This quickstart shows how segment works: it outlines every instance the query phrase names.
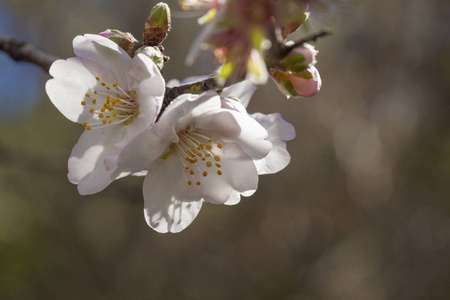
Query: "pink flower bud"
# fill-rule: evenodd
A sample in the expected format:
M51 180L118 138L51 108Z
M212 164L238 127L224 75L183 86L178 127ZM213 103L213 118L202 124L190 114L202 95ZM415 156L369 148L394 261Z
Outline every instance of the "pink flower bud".
M298 97L303 98L310 97L318 93L321 87L322 83L320 75L317 69L313 66L312 66L302 72L294 73L287 71L281 71L277 69L271 69L270 74L273 79L277 85L280 91L289 98L292 97Z
M289 78L296 92L298 97L310 97L318 93L322 85L322 81L319 73L317 69L313 65L305 71L299 74L294 73L290 74ZM309 74L306 77L305 74ZM307 77L311 76L311 78Z
M286 57L281 61L281 65L287 70L294 72L300 72L305 70L309 67L315 65L317 61L316 56L318 52L312 45L308 44L304 44L290 51Z
M105 31L98 34L111 40L117 44L123 49L131 56L129 57L134 57L134 52L141 46L140 42L137 41L132 34L119 31L120 30L112 29L108 29Z

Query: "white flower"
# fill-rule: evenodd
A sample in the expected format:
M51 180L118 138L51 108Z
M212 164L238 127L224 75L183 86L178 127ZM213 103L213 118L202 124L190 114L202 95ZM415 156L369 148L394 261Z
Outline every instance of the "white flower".
M148 169L148 174L145 179L143 189L145 204L144 213L148 225L159 232L179 232L188 226L197 215L204 201L216 204L222 204L239 195L249 196L255 192L258 182L258 172L254 162L267 156L271 149L271 143L266 140L267 132L261 125L248 115L235 110L223 108L221 99L215 92L210 91L201 95L183 94L173 101L164 112L158 122L138 136L125 147L118 158L110 158L106 162L109 167L114 169L113 178L123 172L134 172Z
M261 113L254 113L249 116L258 122L261 126L265 128L268 133L266 140L272 143L272 150L263 158L253 160L258 172L258 175L271 174L277 173L286 167L290 161L290 155L286 148L286 142L295 138L295 131L294 127L283 119L279 113L275 113L266 115ZM238 111L242 113L247 114L246 109L253 94L257 87L251 81L247 80L224 89L221 94L222 108L225 108ZM240 195L236 193L224 204L229 205L237 204L240 200Z
M147 56L140 54L132 58L114 42L102 36L86 34L75 38L73 42L74 51L77 57L57 61L53 63L49 73L55 78L49 80L46 85L46 91L51 101L65 117L74 122L82 124L86 129L73 149L68 164L68 178L72 183L77 184L80 194L91 194L101 191L111 183L111 171L106 170L104 163L106 157L117 155L128 141L153 124L161 106L165 90L165 83L154 62Z

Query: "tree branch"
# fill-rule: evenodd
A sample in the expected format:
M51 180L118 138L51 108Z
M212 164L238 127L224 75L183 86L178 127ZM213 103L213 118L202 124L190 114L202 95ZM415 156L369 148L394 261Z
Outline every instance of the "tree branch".
M0 50L6 52L10 57L16 61L20 61L29 62L37 65L43 69L48 72L51 65L58 57L51 55L32 45L24 41L20 41L14 38L4 35L0 35Z
M59 58L58 57L51 55L28 43L5 35L0 35L0 50L9 54L12 59L19 61L29 62L37 65L48 72L52 63ZM219 92L226 86L220 86L217 84L215 76L211 76L206 79L196 82L172 88L166 88L165 96L163 102L162 108L157 118L157 121L165 109L174 99L183 94L189 93L194 94L200 94L209 90L213 90ZM278 61L285 57L292 49L308 42L314 42L319 38L332 34L331 30L323 30L319 32L306 37L289 46L285 46L281 45L279 51L276 51ZM240 82L245 78L239 78Z

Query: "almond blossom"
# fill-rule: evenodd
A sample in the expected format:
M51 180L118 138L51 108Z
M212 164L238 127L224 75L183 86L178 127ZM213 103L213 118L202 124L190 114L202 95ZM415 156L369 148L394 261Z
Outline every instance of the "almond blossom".
M56 60L51 67L50 73L54 78L49 80L46 85L46 91L51 101L64 116L72 121L83 125L85 129L78 142L73 149L68 162L68 178L73 184L77 184L79 193L84 195L96 193L102 190L111 183L111 171L107 171L104 164L104 158L111 156L118 155L123 147L134 137L146 129L154 122L161 107L165 89L165 83L157 67L151 58L143 54L138 54L132 57L116 43L105 37L98 35L87 34L83 36L77 36L73 41L75 57L64 60Z
M118 157L109 157L105 162L109 169L114 170L112 179L124 172L136 172L148 169L143 188L145 204L144 211L145 219L150 227L161 233L182 231L194 220L204 202L232 205L240 201L241 196L251 196L257 188L258 175L278 172L289 163L290 157L286 149L285 141L294 138L295 132L292 126L281 118L279 114L265 115L261 114L249 115L245 109L255 88L248 80L225 89L220 97L213 90L200 95L185 94L180 96L169 105L160 118L152 127L139 135L126 146ZM237 94L242 100L232 96Z
M222 108L221 98L213 90L200 95L185 94L180 96L169 105L160 118L151 128L143 132L127 145L118 157L107 159L106 163L113 171L113 178L124 172L134 172L148 170L143 189L145 204L144 213L148 225L159 232L179 232L188 226L197 215L203 203L223 204L237 193L247 196L253 195L258 186L258 172L253 160L262 159L270 152L272 145L267 139L267 131L257 122L246 114L233 110Z

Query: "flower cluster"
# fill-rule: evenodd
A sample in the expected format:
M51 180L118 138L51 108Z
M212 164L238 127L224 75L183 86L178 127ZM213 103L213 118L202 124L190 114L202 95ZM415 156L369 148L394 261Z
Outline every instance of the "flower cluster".
M293 139L295 135L293 127L278 115L248 114L245 107L249 102L254 85L246 81L224 89L221 94L211 91L200 94L183 94L170 103L156 123L156 118L160 112L165 90L165 82L155 62L149 57L139 52L133 57L109 38L99 35L85 35L74 38L74 51L77 57L55 61L49 72L54 78L47 82L46 91L54 105L70 120L82 124L85 129L69 158L69 180L78 186L79 194L91 194L99 192L105 188L114 180L131 174L146 175L143 188L145 203L145 217L149 226L160 232L179 232L188 226L196 216L204 202L216 204L237 204L242 196L250 196L257 189L258 175L278 172L289 163L290 157L286 149L285 141Z
M203 15L198 22L209 24L197 41L213 46L216 59L222 64L214 76L178 86L165 82L161 70L169 58L165 56L162 44L171 28L170 10L167 4L159 3L151 11L145 25L142 42L137 40L130 33L109 29L96 35L90 34L74 37L73 46L76 57L55 61L49 71L53 78L46 83L47 94L58 110L71 121L81 124L85 130L73 149L68 162L68 180L77 185L80 195L99 193L115 180L131 175L145 176L143 187L145 219L150 227L161 233L182 231L194 220L204 203L234 205L257 190L259 175L277 173L291 162L285 143L295 137L295 129L278 114L247 113L247 106L257 86L271 76L282 93L289 97L309 97L320 91L321 79L315 66L317 52L313 46L301 41L295 43L287 40L288 35L299 28L308 17L307 8L323 1L295 0L274 1L270 0L185 0L180 2L184 9L198 9Z

